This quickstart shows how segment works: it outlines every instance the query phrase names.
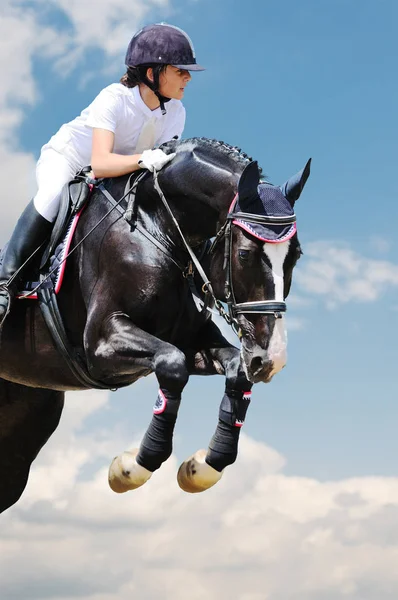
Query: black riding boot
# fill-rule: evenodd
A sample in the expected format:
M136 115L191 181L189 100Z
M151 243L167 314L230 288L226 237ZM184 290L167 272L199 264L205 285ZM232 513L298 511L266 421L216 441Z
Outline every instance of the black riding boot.
M38 213L32 200L25 209L18 221L7 247L0 269L0 328L9 310L10 306L15 294L23 272L19 274L17 278L8 285L8 281L32 254L45 240L49 235L52 229L53 225Z

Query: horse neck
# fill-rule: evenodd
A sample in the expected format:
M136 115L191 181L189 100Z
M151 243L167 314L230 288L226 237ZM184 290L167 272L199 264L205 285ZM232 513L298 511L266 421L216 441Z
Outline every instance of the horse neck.
M158 179L160 187L178 223L189 243L198 243L215 235L219 227L220 222L224 220L236 192L239 175L227 170L209 168L206 173L193 171L188 173L184 170L180 173L170 168L160 173ZM165 209L159 194L154 190L153 178L148 178L143 184L139 197L145 200L143 206L148 218L152 225L172 235L171 218Z

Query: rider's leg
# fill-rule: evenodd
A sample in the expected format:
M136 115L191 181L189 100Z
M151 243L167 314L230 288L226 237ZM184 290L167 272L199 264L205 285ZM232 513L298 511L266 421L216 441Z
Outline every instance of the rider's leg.
M51 149L46 149L42 154L38 162L36 172L38 187L38 191L33 201L28 204L18 221L7 247L0 270L0 328L9 310L11 302L15 294L18 283L22 274L8 285L9 280L40 245L49 236L59 208L60 194L63 187L76 173L76 166L71 164L60 154Z

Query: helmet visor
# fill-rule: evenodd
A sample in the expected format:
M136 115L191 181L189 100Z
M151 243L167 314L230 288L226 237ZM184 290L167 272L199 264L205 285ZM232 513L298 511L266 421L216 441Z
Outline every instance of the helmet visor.
M173 64L172 66L179 69L191 71L202 71L206 69L200 65L196 64L190 64L186 65L182 64Z

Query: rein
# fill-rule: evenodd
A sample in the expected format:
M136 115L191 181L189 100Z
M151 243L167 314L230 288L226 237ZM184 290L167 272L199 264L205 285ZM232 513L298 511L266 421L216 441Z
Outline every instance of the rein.
M169 205L159 184L158 179L158 171L155 170L153 174L154 182L154 186L165 207L185 246L189 254L191 259L197 270L203 282L203 286L202 288L204 292L208 291L212 297L215 302L216 299L212 289L211 283L201 265L195 254L191 248L186 240L176 219Z
M236 194L228 213L224 224L217 233L210 249L211 254L220 240L225 236L224 263L223 268L226 274L225 287L225 295L228 308L228 314L224 309L220 300L216 298L209 279L185 238L178 223L173 214L158 181L158 171L155 170L153 174L155 188L175 226L203 282L202 291L211 298L220 315L232 328L238 335L239 329L237 314L271 314L277 319L282 318L282 313L286 312L286 305L285 301L267 300L255 301L251 302L237 303L233 287L232 276L232 227L234 219L243 219L247 222L274 225L287 225L296 222L296 215L286 216L269 216L233 211L237 201L238 195ZM204 306L209 306L207 301Z

